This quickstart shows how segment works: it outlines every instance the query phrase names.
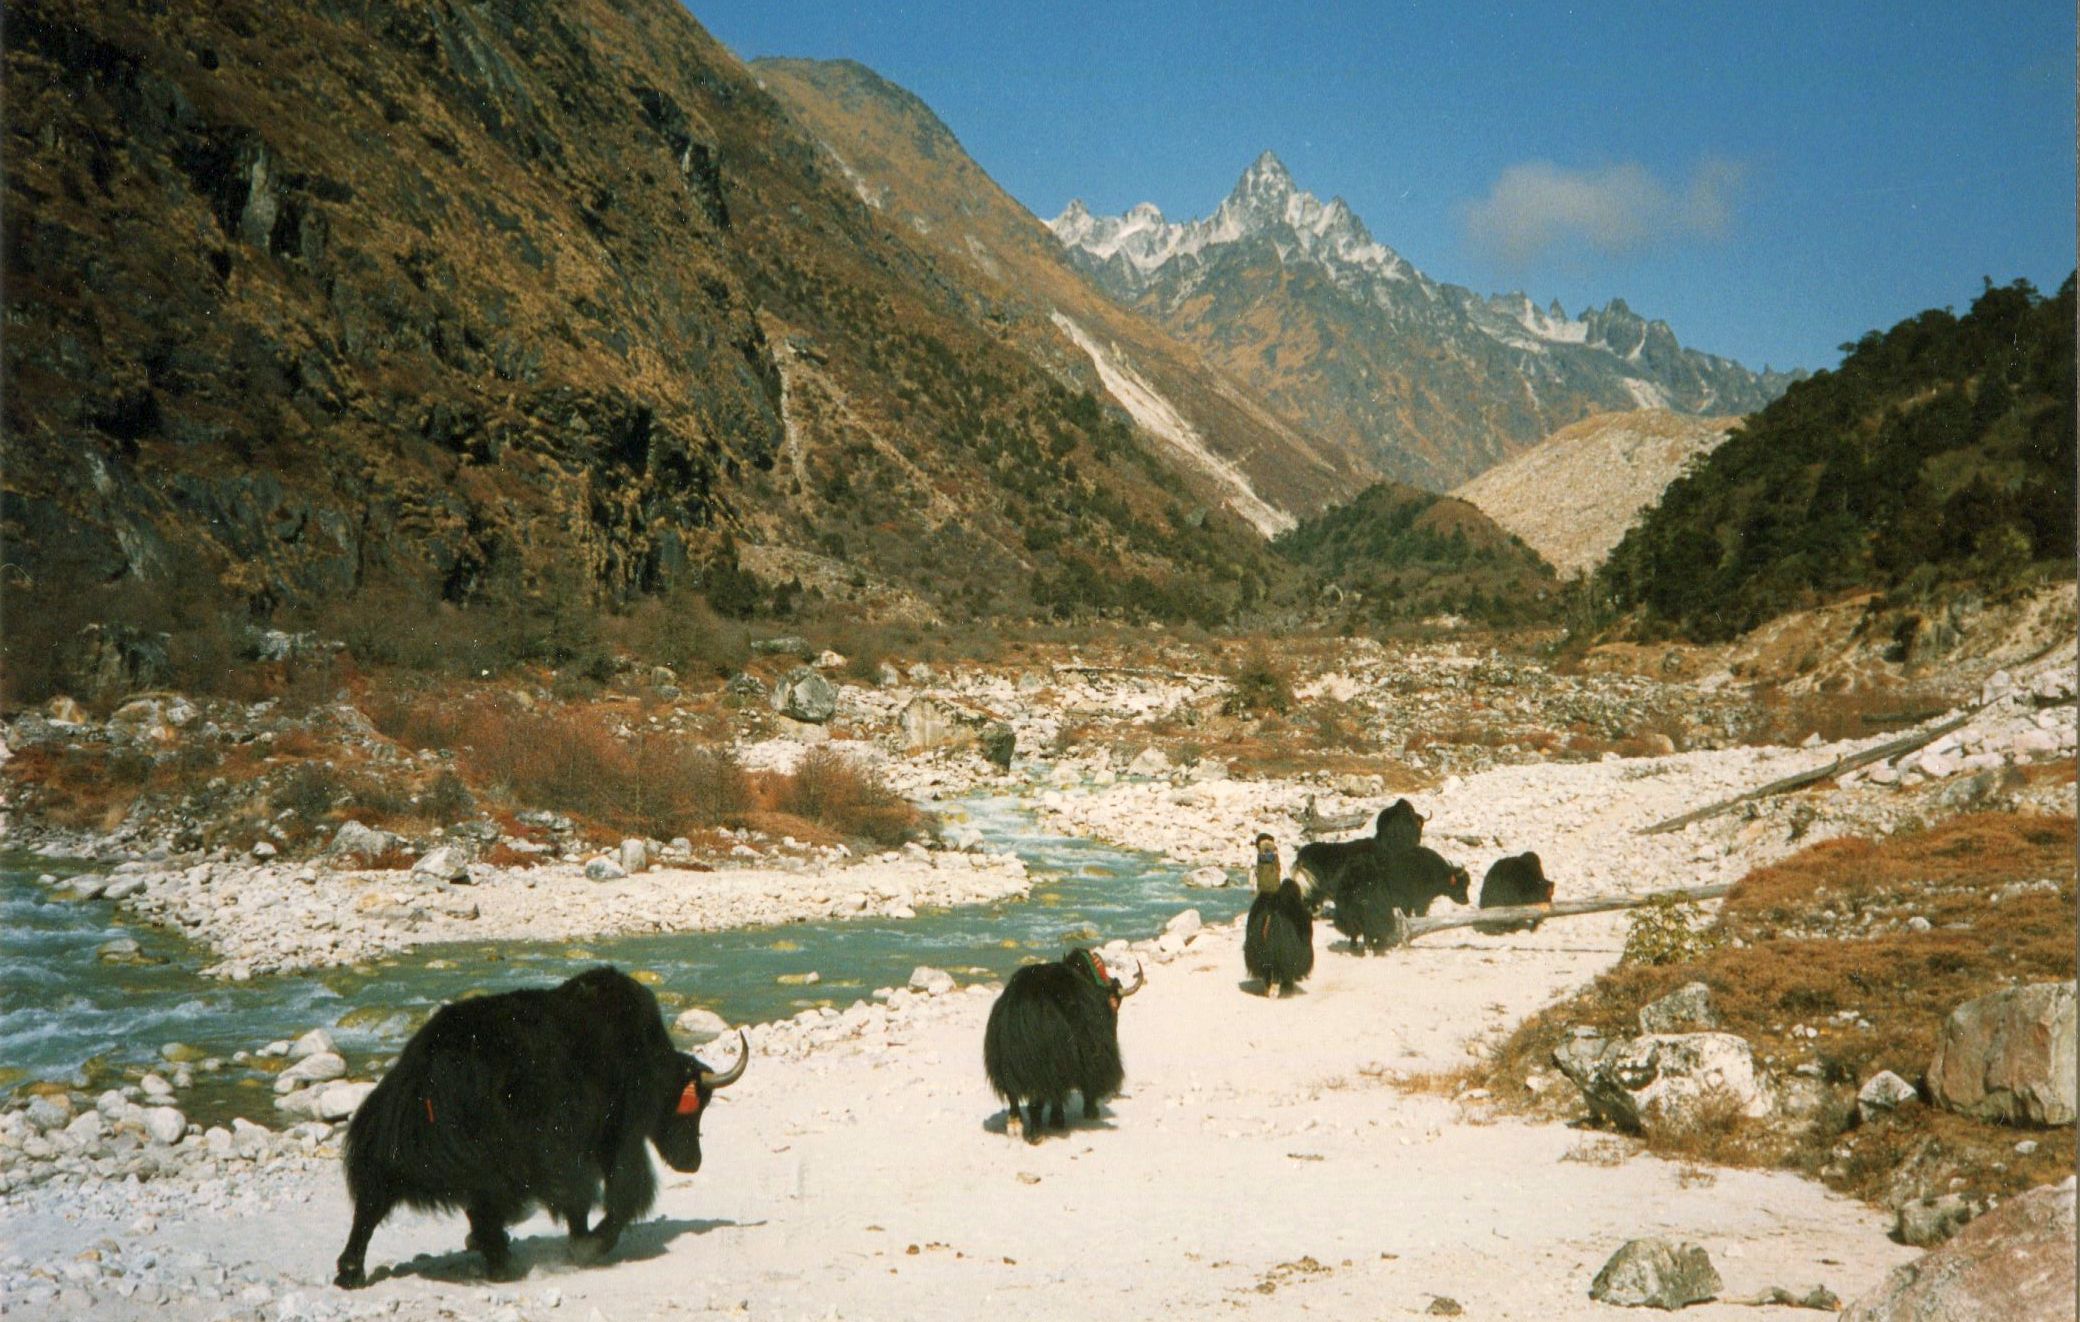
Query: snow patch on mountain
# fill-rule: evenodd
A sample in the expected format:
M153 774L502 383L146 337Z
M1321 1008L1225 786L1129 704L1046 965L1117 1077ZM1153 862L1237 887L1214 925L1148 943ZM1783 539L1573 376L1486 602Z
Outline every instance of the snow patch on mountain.
M1071 318L1055 310L1050 318L1092 361L1106 390L1144 429L1172 447L1185 461L1209 476L1228 492L1226 504L1268 539L1295 526L1294 517L1262 500L1241 468L1210 450L1196 428L1160 393L1113 349L1102 343Z
M1422 281L1420 274L1393 250L1375 240L1341 197L1325 202L1296 186L1278 157L1267 151L1256 160L1211 217L1180 223L1169 222L1155 204L1144 202L1118 217L1095 217L1081 199L1075 199L1048 226L1060 242L1102 263L1123 262L1143 285L1172 261L1197 257L1208 249L1269 232L1278 243L1282 260L1294 253L1322 264L1343 283L1362 276L1394 281Z
M1664 392L1652 383L1636 378L1622 378L1622 383L1641 409L1666 410L1671 407Z

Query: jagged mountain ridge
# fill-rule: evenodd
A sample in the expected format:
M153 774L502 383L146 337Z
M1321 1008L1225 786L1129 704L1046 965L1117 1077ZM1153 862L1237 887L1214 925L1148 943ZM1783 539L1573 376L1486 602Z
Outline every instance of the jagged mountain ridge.
M823 150L683 8L669 1L392 5L348 0L283 10L246 2L140 10L113 0L26 0L9 14L4 521L13 620L81 611L101 588L131 584L149 601L200 595L264 618L283 608L319 614L382 580L454 604L504 597L611 604L702 582L727 533L753 564L777 564L840 596L885 588L930 610L968 615L1097 606L1206 614L1246 601L1283 572L1250 528L1219 510L1194 517L1203 480L1082 390L1044 316L1045 353L1018 327L1035 321L868 206Z
M1146 203L1118 217L1098 217L1076 200L1048 225L1081 268L1118 300L1151 316L1261 393L1297 425L1398 477L1443 491L1591 413L1653 407L1698 414L1739 414L1761 408L1795 378L1792 374L1750 371L1734 361L1683 347L1665 322L1642 318L1619 299L1569 318L1556 302L1542 311L1523 293L1488 297L1433 279L1374 237L1340 197L1323 202L1300 188L1268 150L1251 165L1212 216L1177 224Z
M1563 576L1595 569L1639 518L1689 466L1724 442L1739 419L1696 417L1659 409L1595 415L1558 431L1534 447L1482 473L1450 494L1476 506L1535 550Z

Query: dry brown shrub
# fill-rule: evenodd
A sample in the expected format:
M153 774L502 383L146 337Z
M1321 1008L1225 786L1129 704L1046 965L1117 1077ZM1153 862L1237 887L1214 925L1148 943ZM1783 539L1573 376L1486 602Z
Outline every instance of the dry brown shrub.
M1863 738L1873 734L1894 732L1942 713L1948 704L1897 690L1867 689L1821 693L1789 693L1773 688L1763 692L1741 728L1740 739L1744 744L1774 746L1797 744L1815 732L1827 742Z
M844 836L865 838L885 848L904 843L921 824L917 810L869 770L829 747L810 748L782 787L775 808L831 828Z
M1501 1046L1486 1080L1499 1096L1521 1101L1529 1073L1549 1069L1553 1049L1579 1024L1619 1037L1635 1033L1638 1008L1689 981L1705 981L1726 1030L1750 1042L1761 1064L1780 1075L1810 1065L1830 1092L1818 1121L1791 1133L1732 1128L1727 1134L1650 1135L1651 1149L1733 1164L1787 1165L1824 1174L1832 1185L1869 1200L1885 1197L1892 1174L1916 1145L1934 1139L1981 1192L2005 1195L2071 1167L2075 1153L2072 1128L2033 1132L2041 1147L2027 1158L2012 1151L2016 1133L1920 1105L1845 1133L1853 1090L1881 1068L1921 1080L1946 1016L1958 1003L2008 987L2075 976L2074 818L1981 813L1952 820L1931 831L1879 841L1827 841L1744 878L1723 904L1718 930L1747 944L1717 948L1692 961L1660 966L1620 965L1574 997L1535 1015ZM1904 919L1928 918L1932 930L1913 932ZM2049 879L2053 889L2012 889Z
M539 854L517 849L501 840L483 854L482 861L493 866L503 868L525 868L539 866L554 855Z

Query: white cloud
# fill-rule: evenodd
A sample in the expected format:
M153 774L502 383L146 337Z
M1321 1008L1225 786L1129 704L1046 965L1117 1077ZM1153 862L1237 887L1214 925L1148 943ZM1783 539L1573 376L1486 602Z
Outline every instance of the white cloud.
M1747 166L1728 160L1708 157L1693 168L1685 186L1673 188L1636 162L1572 171L1547 161L1532 161L1505 168L1485 198L1466 206L1463 217L1467 237L1475 245L1508 262L1524 265L1557 245L1581 242L1607 255L1623 255L1683 238L1719 239L1731 229L1734 205L1747 175Z

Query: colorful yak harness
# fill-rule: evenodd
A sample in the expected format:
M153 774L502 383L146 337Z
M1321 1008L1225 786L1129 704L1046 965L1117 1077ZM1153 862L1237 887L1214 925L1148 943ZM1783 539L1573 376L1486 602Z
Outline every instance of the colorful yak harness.
M1112 1009L1117 1012L1122 1004L1116 981L1112 979L1104 962L1095 952L1084 950L1072 952L1071 957L1106 995Z

